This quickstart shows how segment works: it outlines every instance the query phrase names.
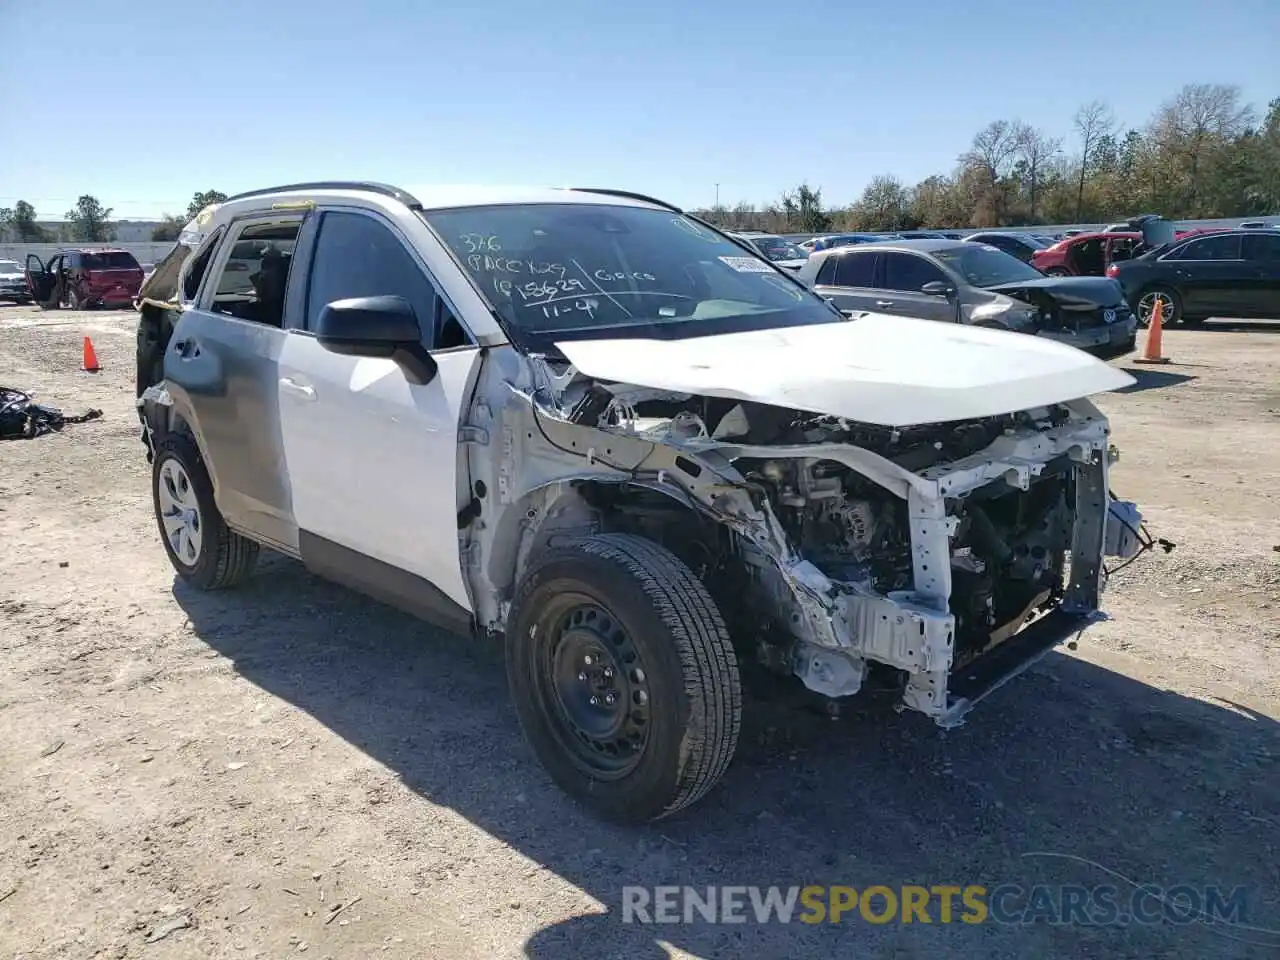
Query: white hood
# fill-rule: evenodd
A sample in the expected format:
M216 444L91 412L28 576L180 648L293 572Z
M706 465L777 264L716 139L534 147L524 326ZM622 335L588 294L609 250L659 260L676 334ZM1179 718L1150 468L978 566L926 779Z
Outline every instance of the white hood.
M994 416L1090 396L1134 384L1134 378L1077 349L1032 335L869 313L853 321L668 341L644 339L587 340L556 343L559 350L583 374L600 379L685 393L751 401L831 415L884 426L902 426Z

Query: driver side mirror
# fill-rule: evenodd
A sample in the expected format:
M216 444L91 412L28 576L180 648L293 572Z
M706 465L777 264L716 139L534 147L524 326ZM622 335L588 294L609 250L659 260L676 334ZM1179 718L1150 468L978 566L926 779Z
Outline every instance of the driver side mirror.
M424 386L437 376L438 367L422 342L422 336L414 309L408 301L399 296L375 296L332 301L321 309L314 332L321 346L333 353L350 356L393 359L411 383Z
M945 282L935 280L927 283L922 286L921 291L927 295L950 298L955 292L955 288Z

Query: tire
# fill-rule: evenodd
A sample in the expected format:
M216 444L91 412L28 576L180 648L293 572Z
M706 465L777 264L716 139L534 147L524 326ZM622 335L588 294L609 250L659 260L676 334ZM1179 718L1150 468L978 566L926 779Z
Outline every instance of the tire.
M1052 267L1045 270L1044 272L1046 276L1059 278L1072 276L1066 269L1059 267Z
M1162 285L1154 285L1144 289L1137 299L1134 308L1140 326L1149 327L1150 315L1156 297L1165 300L1165 310L1162 320L1162 327L1166 328L1184 321L1181 298L1174 288Z
M742 695L737 659L719 610L692 571L671 552L646 538L623 534L601 534L551 547L535 558L518 586L507 631L507 678L521 727L539 759L560 788L600 816L617 822L636 823L661 819L700 800L716 784L732 760L740 730Z
M153 506L160 535L171 563L181 578L200 590L216 590L231 587L245 580L252 572L260 550L258 543L229 530L215 504L211 481L193 439L185 432L168 435L159 445L152 464ZM174 524L175 506L194 512L194 519Z

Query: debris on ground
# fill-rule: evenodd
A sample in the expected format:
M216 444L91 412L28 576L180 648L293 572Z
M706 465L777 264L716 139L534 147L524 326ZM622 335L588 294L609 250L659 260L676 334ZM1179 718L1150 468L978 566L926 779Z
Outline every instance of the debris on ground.
M60 431L64 425L85 422L100 418L103 414L102 410L92 408L79 415L68 416L59 409L34 402L31 395L18 389L0 386L0 439L28 439L48 433Z

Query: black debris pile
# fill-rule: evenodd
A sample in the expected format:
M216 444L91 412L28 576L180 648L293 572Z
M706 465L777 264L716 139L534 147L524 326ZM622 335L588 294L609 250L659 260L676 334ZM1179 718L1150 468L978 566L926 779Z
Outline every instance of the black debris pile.
M60 431L65 424L86 422L102 417L102 410L90 409L81 414L70 416L65 414L59 409L34 402L29 394L17 389L0 386L0 440L33 438L47 433Z

